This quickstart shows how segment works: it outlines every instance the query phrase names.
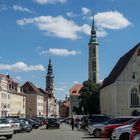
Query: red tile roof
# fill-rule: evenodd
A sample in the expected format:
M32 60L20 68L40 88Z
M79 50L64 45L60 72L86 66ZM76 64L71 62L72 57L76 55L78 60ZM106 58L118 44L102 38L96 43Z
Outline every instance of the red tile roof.
M69 91L71 96L72 95L79 96L81 94L79 92L83 86L82 84L75 84Z

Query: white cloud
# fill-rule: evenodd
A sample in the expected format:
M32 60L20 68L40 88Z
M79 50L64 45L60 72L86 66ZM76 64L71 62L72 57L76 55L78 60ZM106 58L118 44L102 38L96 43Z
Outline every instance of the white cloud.
M107 33L104 29L100 28L102 29L97 29L97 37L103 37L107 36Z
M17 63L9 65L7 64L0 64L0 70L4 70L19 71L26 71L24 72L33 71L44 71L45 70L44 66L40 65L42 64L34 65L28 65L23 62L17 62Z
M68 20L66 19L62 16L55 17L49 16L39 16L41 17L30 18L26 18L18 20L17 19L17 24L22 26L25 25L31 24L36 25L38 29L44 31L47 36L53 35L54 36L62 38L70 39L72 40L80 38L80 37L79 33L83 33L87 34L87 30L85 29L87 29L89 25L85 24L81 26L79 26L72 21L73 20Z
M67 12L66 14L67 16L72 18L73 17L79 16L77 15L72 12Z
M117 11L109 11L111 12L107 12L97 13L94 17L95 20L98 27L99 26L100 28L113 29L122 29L130 25L131 25L131 24L126 17L122 16L124 15Z
M79 84L81 82L77 81L73 81L73 84Z
M85 34L90 35L91 29L91 27L89 25L85 24L81 27L81 29Z
M40 54L45 55L49 54L57 56L68 56L73 55L74 56L80 54L80 52L79 51L71 50L64 49L60 48L61 49L57 48L49 48L49 49L41 52Z
M33 0L36 2L40 4L44 4L51 3L53 4L58 3L64 3L68 1L66 0Z
M58 91L65 91L65 89L63 88L57 88L56 86L55 90Z
M85 7L84 7L80 10L82 10L82 14L85 15L89 14L90 12L91 14L91 10Z
M23 12L27 12L32 13L34 12L29 9L25 7L23 7L19 5L13 5L13 8L12 6L13 10Z
M16 76L15 79L19 81L22 81L22 78L20 76Z

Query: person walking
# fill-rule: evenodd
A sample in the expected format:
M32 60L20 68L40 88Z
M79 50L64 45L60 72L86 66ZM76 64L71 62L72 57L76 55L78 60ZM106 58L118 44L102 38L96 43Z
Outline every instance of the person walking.
M71 125L73 131L74 129L74 125L75 125L73 116L71 119Z

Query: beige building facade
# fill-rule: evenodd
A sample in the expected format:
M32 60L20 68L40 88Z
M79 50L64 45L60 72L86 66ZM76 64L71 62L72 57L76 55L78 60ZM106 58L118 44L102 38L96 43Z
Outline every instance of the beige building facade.
M11 116L20 116L25 117L26 115L26 98L25 94L21 93L20 94L20 95L16 93L11 93L11 104L10 102L11 108Z
M140 112L140 43L133 48L129 51L123 56L121 57L109 75L103 82L101 86L100 93L100 101L101 113L109 114L109 115L113 116L128 115L132 115L133 111L137 111Z
M46 114L43 114L44 110L43 108L44 106L44 95L32 82L28 82L28 80L22 87L24 92L26 95L26 116L43 116Z
M24 94L25 93L22 93L21 89L18 83L13 80L10 76L11 75L6 75L0 74L0 116L2 117L16 115L25 115L25 111L26 107L24 106L25 104L26 98Z

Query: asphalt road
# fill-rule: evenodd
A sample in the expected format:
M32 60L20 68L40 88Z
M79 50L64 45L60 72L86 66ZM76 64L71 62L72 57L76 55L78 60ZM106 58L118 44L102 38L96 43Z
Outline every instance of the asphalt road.
M19 133L15 134L11 140L106 140L104 139L97 139L93 137L88 135L86 131L80 130L75 129L75 130L72 131L70 126L66 124L61 124L60 129L54 128L52 128L46 129L45 126L43 126L38 129L34 129L32 132L28 133ZM5 140L5 138L3 137L1 137L0 140Z

